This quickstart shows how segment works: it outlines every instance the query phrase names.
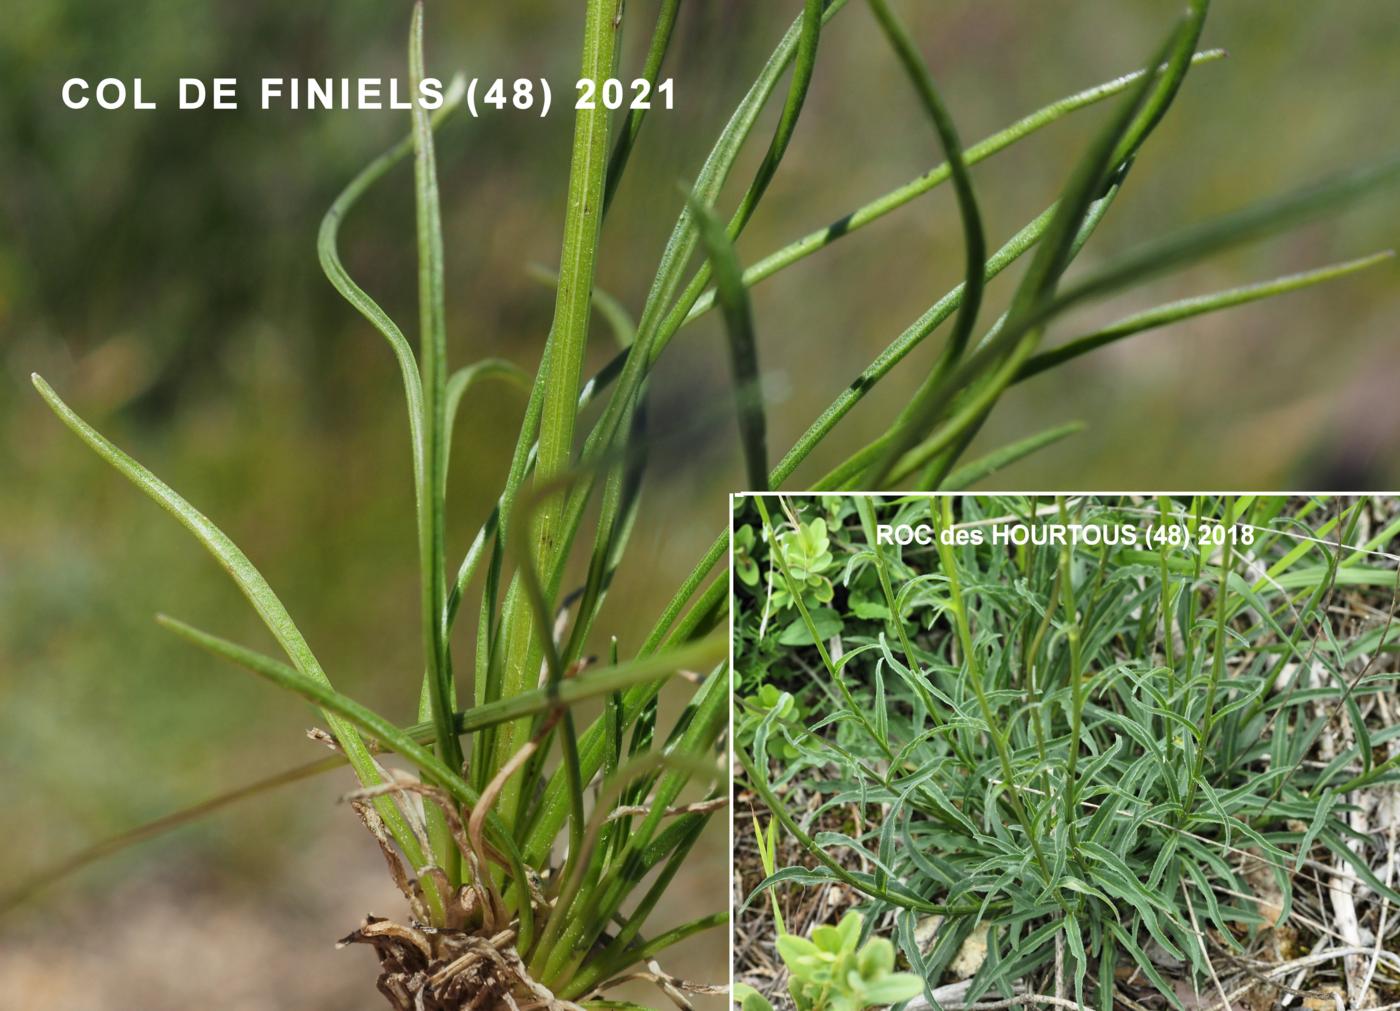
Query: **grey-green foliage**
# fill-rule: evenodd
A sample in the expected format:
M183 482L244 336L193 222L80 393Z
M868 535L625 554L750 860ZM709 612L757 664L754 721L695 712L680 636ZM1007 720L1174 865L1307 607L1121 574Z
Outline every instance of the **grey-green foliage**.
M1306 861L1343 862L1390 902L1400 897L1378 879L1345 816L1347 792L1399 781L1394 761L1378 764L1372 754L1400 733L1374 716L1374 695L1395 692L1394 551L1400 516L1364 499L1257 497L1176 500L913 496L863 502L847 516L846 595L878 575L891 586L891 619L845 622L838 661L825 649L807 649L808 663L824 668L818 690L791 679L783 688L824 697L823 718L796 727L774 706L738 738L746 777L818 866L778 869L759 888L841 881L868 896L871 916L895 912L904 954L933 987L977 924L989 924L988 954L966 998L1010 993L1013 983L1051 971L1059 942L1076 999L1110 1009L1115 967L1132 965L1176 1007L1179 996L1158 965L1176 958L1199 985L1210 986L1201 929L1238 951L1266 920L1252 897L1261 878L1273 880L1289 917L1296 871ZM937 531L989 531L996 517L1044 524L1162 524L1190 534L1184 541L1113 546L877 545L871 523L915 523ZM1371 586L1372 627L1355 628L1336 611L1340 594ZM879 808L857 837L821 829L839 810ZM931 949L914 941L917 920L933 912L945 916ZM1240 540L1201 545L1202 532L1235 522ZM792 808L793 790L821 795L815 810ZM777 741L801 757L769 767ZM739 637L736 665L744 670L752 639ZM791 513L800 520L819 504L796 498ZM736 624L752 626L757 601L748 601Z
M611 693L605 715L581 728L571 707L547 704L461 734L455 711L510 702L545 688L554 702L590 655L608 588L625 560L645 481L648 385L653 371L677 333L719 303L732 350L742 445L754 485L780 487L815 452L845 415L948 318L954 331L913 402L891 419L889 431L831 472L830 487L885 480L933 485L976 479L1070 432L1061 425L964 465L959 459L1005 389L1051 361L1037 356L1049 323L1064 309L1358 198L1398 175L1394 165L1344 177L1110 257L1099 271L1062 290L1061 279L1122 190L1130 167L1192 69L1221 55L1196 51L1208 4L1196 0L1139 70L1053 103L965 149L916 45L888 3L872 2L874 11L929 115L948 162L743 269L734 250L795 141L814 74L836 71L821 64L822 42L849 0L804 0L699 166L659 260L637 267L650 282L633 324L594 284L607 208L627 196L622 174L641 149L644 114L631 114L620 128L601 107L576 111L553 318L532 376L481 362L453 371L447 357L468 338L446 314L447 249L440 224L434 129L446 129L462 88L434 116L415 109L406 139L370 163L333 205L320 234L320 259L335 288L385 337L400 369L408 415L408 462L416 493L422 607L415 630L424 647L424 671L412 684L433 750L330 690L309 647L260 575L203 516L86 426L41 382L40 393L85 440L189 525L244 586L300 674L202 633L195 640L318 702L363 781L377 782L362 735L412 751L421 774L467 809L481 797L490 853L461 854L447 813L429 802L423 834L384 795L377 798L384 820L415 872L428 871L428 918L442 922L444 894L464 883L480 885L501 917L518 923L518 945L536 979L564 998L579 998L656 951L724 918L718 913L648 939L641 930L710 815L667 812L697 780L695 760L718 749L727 711L723 664L713 667L665 740L655 732L660 679L642 680ZM768 464L767 408L758 378L764 329L746 290L950 180L958 190L967 255L965 284L941 296L840 394L773 466ZM530 394L496 504L454 571L446 538L446 479L455 409L473 382L492 376L524 379ZM1113 113L1068 180L1047 182L1049 207L987 257L969 167L1081 109L1110 100ZM420 297L418 346L345 269L336 250L337 228L364 193L412 155ZM622 650L643 662L676 655L723 624L725 585L714 576L727 544L721 534L682 580L649 628L617 630ZM596 80L623 74L620 37L648 12L616 0L587 0L584 11L579 74ZM1165 322L1248 300L1234 292L1154 311L1068 346L1077 354ZM979 329L980 289L1027 254L1032 258L1005 319ZM596 310L616 326L624 348L587 381L582 372ZM658 77L675 38L679 1L658 5L643 74ZM451 632L471 586L482 588L471 656L453 655ZM734 179L745 151L759 141L759 123L780 94L782 105L758 166L747 179ZM622 806L653 805L649 813L599 822L584 799L590 789ZM426 73L421 5L415 13L408 56L413 77ZM1346 266L1275 283L1270 294L1337 276ZM475 697L459 699L456 676L470 667ZM548 878L548 897L532 894L530 873ZM804 622L813 617L799 589L791 603ZM586 575L574 594L564 580L581 566ZM731 183L742 193L730 210L720 208ZM493 868L475 878L463 857Z

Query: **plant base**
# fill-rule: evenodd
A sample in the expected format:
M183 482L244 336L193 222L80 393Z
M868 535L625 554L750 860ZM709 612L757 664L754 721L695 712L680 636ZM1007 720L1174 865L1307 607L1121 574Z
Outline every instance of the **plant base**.
M396 1011L528 1011L543 1008L553 1011L578 1011L578 1005L556 998L549 990L533 980L514 947L515 931L509 928L489 937L466 930L408 926L369 915L362 926L341 940L338 945L368 944L374 947L380 963L378 987Z

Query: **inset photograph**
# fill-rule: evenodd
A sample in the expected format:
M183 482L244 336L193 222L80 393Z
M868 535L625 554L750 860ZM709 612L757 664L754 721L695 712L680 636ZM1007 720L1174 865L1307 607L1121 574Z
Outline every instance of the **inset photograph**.
M767 495L732 498L735 715L735 999L745 1010L853 1011L867 1007L1169 1009L1375 1008L1400 1006L1400 736L1396 665L1400 498L1308 495Z

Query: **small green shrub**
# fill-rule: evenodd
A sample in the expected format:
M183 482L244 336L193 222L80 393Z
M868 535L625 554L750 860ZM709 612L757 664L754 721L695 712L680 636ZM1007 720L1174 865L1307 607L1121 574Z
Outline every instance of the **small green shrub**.
M836 926L822 925L815 927L808 938L783 933L776 940L777 949L790 974L789 992L798 1011L854 1011L906 1001L918 995L923 989L923 980L911 973L894 971L895 955L893 944L885 938L873 937L860 944L864 920L859 912L848 912ZM744 1011L771 1011L771 1005L757 990L745 984L736 984L734 996Z

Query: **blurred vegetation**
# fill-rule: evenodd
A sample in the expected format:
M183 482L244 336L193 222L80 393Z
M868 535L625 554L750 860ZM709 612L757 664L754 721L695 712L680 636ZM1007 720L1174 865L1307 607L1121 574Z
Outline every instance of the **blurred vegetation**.
M77 408L215 517L250 553L296 611L339 685L378 704L419 674L418 643L378 632L416 607L414 525L398 377L380 338L342 303L318 272L313 243L322 211L356 170L406 129L394 112L176 112L171 89L178 76L286 76L403 76L408 4L55 0L9 10L0 42L0 773L8 801L0 864L12 876L94 838L314 753L268 687L215 667L159 633L148 619L163 608L230 635L260 641L240 601L166 518L73 442L28 390L28 373L41 370ZM987 425L986 446L1074 417L1091 422L1088 432L999 477L1001 487L1376 486L1396 483L1398 270L1391 264L1333 286L1182 325L1074 364L1068 382L1027 383ZM1400 23L1389 0L1277 2L1220 4L1206 33L1231 59L1196 71L1086 256L1247 202L1394 150ZM440 135L453 360L498 354L535 367L553 301L524 268L556 256L571 123L561 104L546 121L516 113L453 121ZM772 444L780 451L878 349L961 275L960 237L950 193L940 192L757 289L755 303L763 367L789 394L772 413ZM968 141L1052 99L1135 67L1175 10L1147 0L1046 4L955 0L904 5ZM863 5L853 4L826 35L810 106L767 204L739 246L748 261L928 168L938 151ZM679 201L676 180L694 176L703 148L798 5L705 0L683 14L674 72L679 109L651 117L619 196L599 272L602 285L636 308ZM725 521L725 493L743 473L728 420L697 408L728 380L717 320L704 321L670 351L653 397L660 427L672 433L637 536L656 564L624 573L600 630L625 632ZM575 75L582 8L557 3L429 4L429 65L439 75L547 77L565 95ZM268 841L273 824L309 841L325 829L326 791L291 791L82 879L92 887L161 854L198 852L237 882L267 873L289 854ZM1400 201L1391 193L1346 216L1154 286L1164 300L1394 246ZM413 334L415 315L410 185L401 167L343 229L346 266ZM1082 113L975 170L994 244L1044 207L1103 112ZM464 547L505 464L521 402L515 391L492 387L466 407L453 472L451 535ZM159 111L66 111L57 97L66 77L143 77ZM880 430L935 349L927 348L845 422L833 448L802 479ZM633 0L627 67L639 65L652 5ZM1137 296L1083 314L1093 324L1146 304Z

